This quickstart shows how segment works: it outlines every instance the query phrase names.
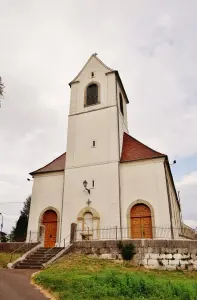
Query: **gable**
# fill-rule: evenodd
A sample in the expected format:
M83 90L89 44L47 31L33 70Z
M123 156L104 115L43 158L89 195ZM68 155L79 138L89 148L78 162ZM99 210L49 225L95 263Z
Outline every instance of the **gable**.
M120 162L122 163L132 161L147 159L157 158L162 157L166 157L166 155L156 151L150 148L142 143L131 136L124 132L123 139L122 153Z
M106 73L114 70L110 68L105 65L97 56L97 54L93 54L88 60L87 62L82 69L78 74L69 84L71 87L71 84L75 82L80 81L80 78L83 73L89 70L93 71L97 71L94 69L104 70L102 71Z

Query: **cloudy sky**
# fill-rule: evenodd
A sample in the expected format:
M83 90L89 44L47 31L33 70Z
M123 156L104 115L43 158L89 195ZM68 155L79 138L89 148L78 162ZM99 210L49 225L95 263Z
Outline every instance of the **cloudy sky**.
M27 181L28 173L46 164L65 151L70 88L68 84L81 69L91 54L96 52L106 65L119 71L129 98L128 115L130 134L157 150L169 155L170 161L177 160L177 164L172 167L177 189L180 193L184 220L192 226L197 226L197 33L197 0L191 0L108 0L104 1L98 0L55 0L0 0L0 74L6 87L6 93L0 109L0 211L4 216L4 231L9 232L17 217L25 199L31 193L32 183Z

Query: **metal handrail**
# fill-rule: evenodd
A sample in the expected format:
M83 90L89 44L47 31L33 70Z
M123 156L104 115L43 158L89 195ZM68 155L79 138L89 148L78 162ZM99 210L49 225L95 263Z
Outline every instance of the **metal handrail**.
M66 244L65 245L65 240L70 237L70 233L68 236L64 238L58 243L53 247L51 248L48 249L50 250L47 250L44 256L44 259L48 254L48 253L54 249L55 247L56 249L58 244L60 246L63 241L64 243L64 249L65 247ZM67 243L68 245L69 243L70 242Z
M12 262L12 258L14 253L17 252L25 246L29 247L27 246L34 241L36 239L37 241L37 237L33 238L33 239L28 242L30 243L25 243L18 248L16 249L12 252L11 253L10 260L10 264ZM22 253L24 252L21 252L21 256L22 258Z

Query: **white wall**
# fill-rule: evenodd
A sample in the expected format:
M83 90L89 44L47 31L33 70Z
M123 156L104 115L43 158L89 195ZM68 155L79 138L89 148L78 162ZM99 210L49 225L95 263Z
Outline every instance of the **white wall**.
M28 227L28 233L33 231L32 237L36 238L39 228L38 229L39 218L43 210L48 207L53 207L59 211L60 214L61 210L62 202L63 180L63 172L56 172L52 173L47 173L34 176L34 180L32 192L32 197L30 211ZM28 242L29 236L28 234L27 239Z
M120 156L121 158L122 148L123 140L123 136L124 132L128 133L128 129L127 114L127 105L125 97L124 99L124 94L118 82L117 83L117 99L118 107L119 125L119 132L120 150ZM124 117L122 114L120 110L120 99L119 94L121 93L123 101L123 105Z
M73 83L71 86L70 112L68 124L67 149L67 153L65 171L64 206L63 213L62 238L70 234L70 224L77 221L77 217L80 211L88 205L86 203L89 198L92 206L97 211L100 216L100 227L114 225L119 225L119 185L118 176L119 146L118 117L116 95L116 79L114 73L106 74L109 70L93 56L83 70L76 79L77 83ZM92 82L96 82L99 86L99 104L94 105L87 107L84 106L84 99L86 87ZM93 179L95 182L95 186L90 195L84 191L83 182L86 179L91 187ZM93 139L96 143L95 149L92 146ZM94 72L94 78L91 77L91 72Z
M70 113L68 122L67 151L66 168L102 163L105 163L109 161L116 161L119 159L118 138L118 123L116 95L116 80L114 72L106 75L109 70L93 56L85 67L75 80L78 82L71 84ZM98 83L99 89L99 104L93 105L88 107L84 106L84 102L86 87L92 82ZM96 143L96 148L92 147L93 139ZM94 72L94 78L90 77L92 72Z
M115 74L113 73L106 75L106 74L110 70L105 67L93 56L82 72L76 79L77 82L72 84L71 87L70 110L70 115L94 110L109 106L116 105L116 87ZM87 85L91 83L91 82L95 82L99 84L100 104L95 105L87 107L84 107L84 103L85 91ZM91 72L94 72L94 78L91 77Z
M114 105L114 107L82 114L69 117L67 146L66 169L74 166L81 166L111 161L118 161L118 137L117 114L117 109ZM93 148L92 144L94 139L97 145Z
M118 162L113 163L109 163L91 166L87 167L67 169L65 172L64 207L63 213L62 238L64 238L70 234L70 224L77 221L78 214L84 207L88 207L86 203L88 199L93 202L89 205L97 211L100 216L100 228L118 225L120 224L119 217L119 201L118 168ZM88 181L88 187L92 187L92 179L95 183L95 188L91 190L90 196L84 189L83 184L84 179Z
M163 159L155 159L153 160L146 160L135 162L126 163L122 163L120 169L121 173L121 192L122 214L122 218L123 226L127 227L127 211L129 207L134 201L139 200L144 200L150 203L154 209L155 221L155 226L170 227L170 220L168 200L166 185L165 173L164 170Z
M174 236L175 238L179 238L179 233L181 233L181 226L180 211L176 196L173 186L173 185L168 169L166 168L167 177L167 181L169 189L169 193L171 205L172 215L172 223L174 230Z

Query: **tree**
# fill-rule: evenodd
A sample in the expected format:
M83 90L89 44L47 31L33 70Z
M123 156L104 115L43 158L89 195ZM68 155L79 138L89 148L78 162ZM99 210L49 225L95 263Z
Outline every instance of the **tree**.
M17 242L21 242L25 241L27 232L28 220L30 208L31 200L31 196L32 195L28 196L28 197L24 203L22 210L20 211L20 215L18 220L16 223L15 227L12 228L11 235L13 240Z
M4 87L5 87L2 81L2 79L0 76L0 97L3 97L4 91Z
M1 106L1 98L3 98L4 92L4 87L5 87L2 81L2 79L0 76L0 108Z

